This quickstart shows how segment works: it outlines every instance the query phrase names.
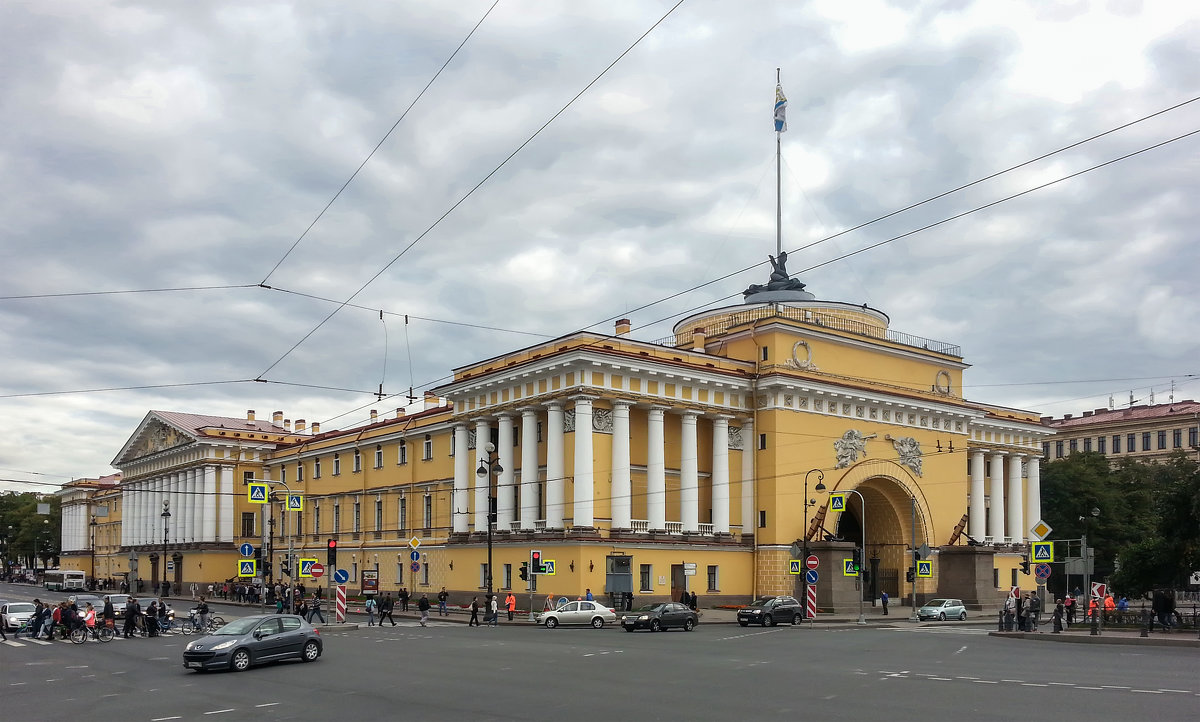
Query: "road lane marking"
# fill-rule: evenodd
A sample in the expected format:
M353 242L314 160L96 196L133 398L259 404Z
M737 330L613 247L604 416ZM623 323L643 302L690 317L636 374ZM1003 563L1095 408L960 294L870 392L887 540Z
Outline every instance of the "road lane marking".
M1046 687L1050 686L1048 684L1034 683L1022 683L1022 686L1041 687Z
M1048 683L1053 686L1063 686L1074 687L1075 685L1076 684L1072 683L1052 682Z
M258 708L273 706L280 704L281 703L275 702L270 702L272 703L268 703L258 704L254 706Z
M1078 689L1091 690L1101 690L1102 688L1103 687L1085 686L1079 686Z
M1161 688L1160 687L1159 691L1164 692L1178 693L1182 693L1186 694L1189 693L1193 693L1189 690L1169 689Z
M38 645L44 646L48 646L53 643L43 640L33 639L27 639L27 642Z
M953 681L951 678L930 676L929 678L930 680L943 681Z
M17 682L13 683L10 683L9 686L21 686L27 684L26 682Z
M105 694L100 697L102 698L106 698L120 696L120 693L108 693L110 694Z
M1102 685L1101 688L1106 689L1122 689L1127 690L1132 688L1128 686Z
M958 650L954 653L956 656L967 649L967 646L963 646Z
M998 684L998 682L990 680L971 680L975 683L992 684Z
M88 668L88 665L75 665L71 666L67 666L66 669L83 669Z
M4 644L11 647L23 647L27 645L25 645L19 642L12 640L4 640L3 643Z
M1132 689L1129 691L1136 693L1162 694L1162 692L1157 690L1150 690Z
M227 708L229 709L216 710L202 713L206 715L218 714L233 711L235 711L235 708Z
M173 720L180 719L180 716L169 716L171 717L154 718L149 722L165 722L169 720Z

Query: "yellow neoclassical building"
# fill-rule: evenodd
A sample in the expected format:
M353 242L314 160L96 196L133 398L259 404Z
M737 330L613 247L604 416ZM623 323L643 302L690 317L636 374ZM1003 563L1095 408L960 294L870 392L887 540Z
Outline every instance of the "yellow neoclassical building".
M360 427L325 431L275 412L271 421L151 411L116 458L124 500L120 555L139 558L138 577L161 580L164 548L173 584L210 583L234 576L240 543L261 546L265 528L276 573L290 539L302 556L324 559L328 539L336 539L352 593L374 576L381 591L436 592L445 586L459 602L486 588L489 497L496 505L491 550L494 588L544 596L630 591L639 601L693 591L706 603L740 602L760 593L799 593L791 562L804 544L820 558L819 604L835 610L882 592L905 600L914 587L905 579L914 547L930 546L931 576L914 580L919 598L940 593L987 605L1017 580L1016 568L1040 511L1039 466L1044 441L1053 434L1036 413L972 403L960 394L966 365L957 346L894 331L886 314L866 306L820 300L792 281L783 288L752 286L742 304L704 311L680 322L670 338L654 341L632 339L628 321L618 321L612 334L578 332L458 368L451 382L427 392L423 405L379 415ZM304 497L303 512L272 508L270 519L244 497L247 479L268 479ZM864 539L869 578L860 592L839 566ZM518 575L532 548L554 562L555 574L524 582ZM845 512L829 512L829 497L847 491ZM172 502L164 546L162 501ZM498 473L477 473L483 461Z

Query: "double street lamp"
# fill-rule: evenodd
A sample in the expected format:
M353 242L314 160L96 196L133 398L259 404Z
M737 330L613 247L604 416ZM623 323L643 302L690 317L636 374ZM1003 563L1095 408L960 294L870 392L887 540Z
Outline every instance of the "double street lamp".
M487 499L487 530L486 541L487 545L486 582L488 605L488 613L490 613L490 605L493 594L493 534L492 530L495 512L495 499L493 492L492 479L499 476L503 472L503 468L499 461L495 445L488 441L484 447L485 455L481 455L479 461L480 465L476 473L481 483L486 483L488 488Z
M92 514L90 520L89 525L91 532L91 545L90 549L91 563L92 590L96 589L96 579L97 579L95 562L96 532L96 528L98 524L96 515Z
M160 515L163 520L162 568L162 582L159 593L166 597L167 581L167 548L169 525L169 521L171 517L169 498L162 501L162 511Z

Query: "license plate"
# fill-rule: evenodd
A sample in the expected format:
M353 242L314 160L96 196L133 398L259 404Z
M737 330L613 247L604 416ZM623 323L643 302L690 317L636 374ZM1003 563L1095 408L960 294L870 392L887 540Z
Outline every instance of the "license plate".
M200 662L188 662L186 666L190 668L198 668L202 667L202 663Z

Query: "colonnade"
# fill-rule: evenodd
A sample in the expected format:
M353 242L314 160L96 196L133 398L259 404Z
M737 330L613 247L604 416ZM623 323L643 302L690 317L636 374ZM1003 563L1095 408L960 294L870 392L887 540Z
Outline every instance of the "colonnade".
M1029 527L1041 519L1040 484L1040 457L1030 454L976 450L971 453L970 480L969 533L975 540L996 543L1022 543L1027 540ZM990 478L985 492L986 467L990 464Z
M595 494L593 397L581 396L569 399L574 413L573 470L565 469L566 402L551 401L543 407L529 407L456 424L453 500L453 532L486 531L489 487L486 479L477 479L475 471L486 457L485 447L496 424L496 460L502 468L496 479L496 530L564 530L569 502L572 528L586 529L595 527ZM612 401L611 526L612 530L668 531L665 447L666 406L653 406L647 409L646 520L633 520L630 444L630 401ZM697 410L677 410L681 418L680 453L679 530L685 533L700 533L699 508L698 420L702 414ZM716 415L712 419L712 534L731 533L730 440L729 416ZM545 519L540 519L537 428L544 408L546 452L545 487ZM753 426L750 420L742 420L742 480L753 479ZM750 481L742 481L742 532L753 531L753 490ZM522 443L519 465L514 457L513 427L519 413ZM473 465L467 453L471 422L474 426L477 447ZM573 497L566 500L566 477L573 476ZM474 490L474 515L467 514L471 486ZM516 470L521 470L518 494Z
M122 484L122 546L163 544L163 500L170 500L170 515L165 543L176 544L198 542L232 542L234 531L233 469L225 466L205 465Z

